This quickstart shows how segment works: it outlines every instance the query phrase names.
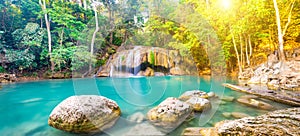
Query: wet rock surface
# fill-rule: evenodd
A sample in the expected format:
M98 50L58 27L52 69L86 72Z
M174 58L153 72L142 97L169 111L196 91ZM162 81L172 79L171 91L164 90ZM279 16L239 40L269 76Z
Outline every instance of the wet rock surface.
M183 102L177 99L178 98L169 97L158 105L159 106L155 107L148 112L147 115L149 122L163 132L167 132L166 133L170 132L180 125L183 121L185 121L187 117L191 114L192 110L193 110L191 106L185 102Z
M231 96L224 96L220 98L222 99L221 100L228 102L233 102L235 98Z
M182 94L179 98L181 101L186 101L192 97L204 98L207 99L209 97L207 93L203 91L197 90L190 90L192 91L187 91Z
M237 102L241 103L248 106L260 109L266 110L270 110L275 109L272 105L257 99L258 98L248 97L241 97L237 99Z
M207 128L203 128L191 127L192 128L187 128L183 131L182 136L218 136L216 128L212 127Z
M300 108L291 108L287 109L279 110L255 117L247 117L240 119L234 120L230 120L222 121L216 124L215 127L209 128L187 128L183 131L182 135L205 136L218 136L222 135L226 136L228 135L241 136L246 135L244 136L261 135L272 135L277 136L279 135L284 136L288 135L293 136L299 136L300 134L299 128L300 124Z
M193 107L193 109L194 111L199 112L200 112L211 109L212 106L211 105L210 101L206 99L197 97L192 97L185 102L189 104Z
M112 127L117 119L118 119L121 113L120 109L116 102L102 96L90 95L83 95L79 96L72 96L66 99L56 106L51 113L48 120L48 124L53 127L62 130L69 132L80 133L91 133L103 131L105 129Z
M218 134L221 135L275 135L290 135L299 136L300 134L299 128L300 124L300 108L292 108L288 109L280 110L272 112L271 112L267 114L255 117L248 117L236 120L230 121L226 121L222 122L218 127L217 125Z
M278 91L263 89L263 90L248 88L250 87L245 87L229 84L225 83L227 84L223 84L224 86L229 88L233 90L242 92L255 95L260 97L263 98L275 101L281 103L282 103L293 106L300 106L300 96L298 92L290 91Z

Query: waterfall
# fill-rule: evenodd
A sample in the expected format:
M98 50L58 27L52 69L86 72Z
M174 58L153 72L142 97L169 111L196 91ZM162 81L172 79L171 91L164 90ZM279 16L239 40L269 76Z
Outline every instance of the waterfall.
M133 66L134 69L133 74L135 75L139 74L138 73L141 69L141 55L140 48L136 47L135 48L134 53L135 51L134 56L134 61L133 59L134 63L134 68Z
M123 49L121 49L113 56L111 60L109 60L106 66L101 72L105 73L106 72L108 76L113 77L143 76L164 75L168 74L175 75L185 75L191 73L188 71L197 71L195 64L192 61L192 59L188 59L188 62L183 62L185 61L177 50L169 50L157 47L137 46L128 46L126 47L119 47ZM195 68L190 69L194 66Z

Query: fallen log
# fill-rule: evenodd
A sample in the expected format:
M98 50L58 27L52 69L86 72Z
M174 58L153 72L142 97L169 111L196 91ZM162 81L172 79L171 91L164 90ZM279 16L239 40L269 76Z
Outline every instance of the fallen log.
M225 83L222 85L235 91L237 91L242 92L259 96L259 97L271 100L277 102L293 106L300 106L300 94L295 92L288 92L269 90L260 90L252 89L248 87L244 87L230 84L226 83Z

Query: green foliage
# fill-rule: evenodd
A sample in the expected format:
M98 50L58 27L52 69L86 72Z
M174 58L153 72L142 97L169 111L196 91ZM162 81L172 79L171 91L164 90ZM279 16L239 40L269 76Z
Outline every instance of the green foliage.
M7 50L5 55L6 59L10 62L10 69L24 70L24 69L37 67L37 63L35 61L35 56L31 53L28 52L28 50L23 51L21 50Z
M79 70L87 66L88 66L89 63L95 64L96 62L97 61L95 56L90 54L90 51L89 53L86 46L77 46L79 47L75 47L74 50L73 55L71 57L72 62L71 65L71 70Z
M28 23L24 29L18 29L13 32L12 35L14 38L14 42L13 46L5 47L5 57L8 61L8 68L11 70L18 70L22 71L27 69L30 70L37 68L38 68L38 64L40 64L40 52L46 47L42 46L44 38L45 32L46 31L38 26L40 25L33 23Z
M41 46L43 39L44 36L46 32L44 29L40 28L38 24L34 23L28 23L24 29L18 29L12 33L13 37L14 37L14 41L16 44L18 49L25 49L34 46Z
M86 10L78 3L74 1L64 1L58 0L46 1L47 10L43 11L37 0L2 0L0 3L0 15L1 19L0 32L0 56L5 58L9 62L3 64L7 70L34 70L44 68L49 66L49 60L53 60L57 70L73 70L84 69L90 62L97 66L101 65L106 61L102 60L96 60L95 57L102 58L107 54L111 55L115 53L115 45L118 46L130 44L135 45L156 46L175 49L185 56L192 55L199 69L210 67L224 67L225 60L227 64L236 64L237 56L233 47L232 38L235 38L236 43L239 54L243 54L241 59L245 60L246 52L245 49L247 44L248 54L249 56L250 44L253 50L252 55L249 57L253 64L264 59L267 54L277 49L277 31L275 19L275 14L272 1L261 1L257 0L247 1L233 1L230 8L226 9L220 5L218 0L203 1L195 0L182 0L178 3L165 0L152 0L148 1L142 0L129 0L125 1L107 0L100 0L105 5L97 7L99 25L100 29L96 35L94 51L95 55L91 55L90 50L91 40L95 27L95 23L93 11L89 6ZM285 42L284 50L292 50L300 47L300 17L298 13L300 12L300 3L296 0L284 38ZM288 22L288 19L292 1L278 1L283 30ZM50 20L52 41L52 58L49 57L46 32L45 27L44 14L47 14ZM150 52L151 59L150 63L154 63L152 56ZM245 61L241 62L245 66ZM88 1L88 5L92 4ZM150 17L146 17L149 13Z
M96 62L95 67L99 67L105 64L106 62L106 60L100 59L96 60Z
M155 56L153 51L150 51L150 63L153 67L155 64Z
M0 68L0 73L5 73L6 72L5 67L4 69L1 65Z

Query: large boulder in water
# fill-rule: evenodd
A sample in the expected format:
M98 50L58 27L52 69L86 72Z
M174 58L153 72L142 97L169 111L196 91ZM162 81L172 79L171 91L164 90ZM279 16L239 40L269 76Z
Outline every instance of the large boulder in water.
M209 100L203 98L195 97L191 97L190 99L186 101L186 102L192 106L194 111L199 112L200 112L211 109L211 104Z
M157 106L150 110L147 114L148 120L149 118L150 123L157 127L162 131L165 132L169 132L173 130L177 127L190 115L192 111L192 107L188 104L177 99L178 98L169 97Z
M56 106L51 113L48 120L48 124L53 127L62 130L69 132L80 133L90 133L103 131L105 129L112 127L116 121L119 117L121 113L120 109L116 102L102 96L90 95L83 95L79 96L72 96L66 99Z

